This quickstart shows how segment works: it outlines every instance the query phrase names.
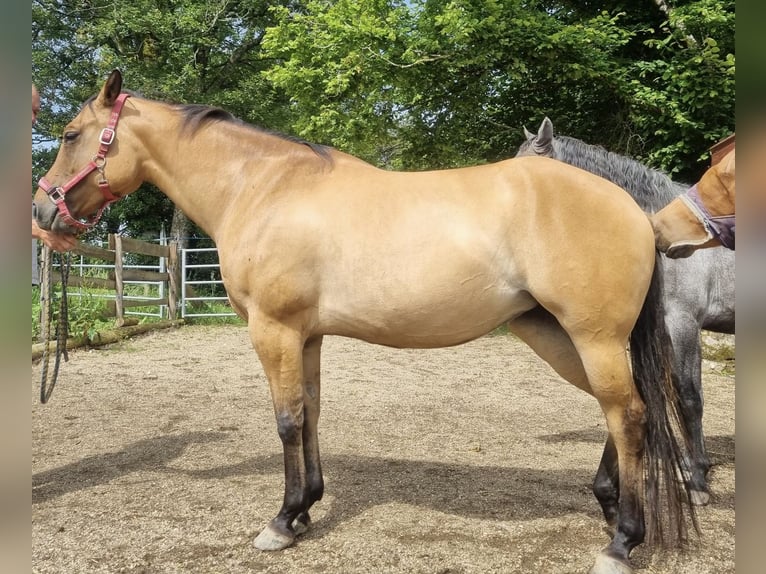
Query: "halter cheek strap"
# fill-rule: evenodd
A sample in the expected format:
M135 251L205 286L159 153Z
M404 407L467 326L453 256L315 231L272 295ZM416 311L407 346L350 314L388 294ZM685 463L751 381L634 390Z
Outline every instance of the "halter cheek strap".
M725 248L735 250L735 215L719 216L712 216L704 205L699 195L697 185L694 185L684 194L679 197L699 220L702 224L709 238L717 238Z
M86 230L94 226L100 219L106 207L121 198L112 192L104 172L107 153L116 136L116 129L123 106L129 95L124 93L118 96L114 104L107 126L102 129L99 138L99 148L96 154L88 164L63 185L54 186L43 176L37 185L46 192L50 200L56 205L61 219L68 225L82 231ZM65 197L68 192L94 171L98 171L100 176L97 183L105 201L97 212L84 221L76 219L72 216L65 202Z

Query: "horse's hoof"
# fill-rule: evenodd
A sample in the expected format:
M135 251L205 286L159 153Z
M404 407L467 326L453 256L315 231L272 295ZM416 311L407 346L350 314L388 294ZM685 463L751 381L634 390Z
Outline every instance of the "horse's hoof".
M294 532L296 536L302 535L308 530L311 523L310 517L308 513L301 514L293 521L292 526Z
M633 574L633 570L627 563L610 556L602 552L597 557L593 567L589 570L589 574Z
M270 524L253 540L253 546L258 549L264 551L272 551L281 550L291 545L295 539L295 535L291 533L286 533L278 530Z
M705 506L709 504L710 500L710 493L705 491L697 490L689 490L690 500L693 505L698 506Z

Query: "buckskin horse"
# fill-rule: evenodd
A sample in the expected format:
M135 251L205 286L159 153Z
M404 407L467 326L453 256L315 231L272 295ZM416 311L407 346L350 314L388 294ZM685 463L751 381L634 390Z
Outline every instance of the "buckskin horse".
M685 475L694 503L700 505L708 504L710 497L707 475L711 465L705 444L702 424L703 410L701 329L730 334L735 332L735 253L721 249L711 249L684 260L664 260L661 268L663 272L665 321L675 350L674 379L689 428L691 447L685 462ZM665 173L650 168L630 158L568 136L555 135L552 121L545 117L536 134L524 129L525 139L517 152L517 156L536 155L551 157L591 172L613 182L630 193L647 213L661 212L686 192L688 185L672 181Z
M679 258L688 257L697 250L712 247L723 246L731 250L735 250L735 151L733 148L717 163L708 169L697 184L656 213L650 217L655 233L657 247L671 258Z
M290 545L310 524L309 509L324 493L317 430L320 400L320 349L324 335L346 336L393 347L434 348L464 343L505 323L566 379L594 396L605 414L608 432L596 494L613 535L608 545L597 555L592 573L630 573L629 552L646 538L673 544L688 535L688 495L678 478L682 448L673 432L677 411L670 379L671 347L663 334L660 289L653 230L646 215L626 193L589 173L546 158L520 158L481 167L412 173L385 171L339 151L270 133L238 121L222 110L198 105L171 105L122 92L122 75L115 69L100 90L65 128L57 158L34 195L40 227L75 232L93 225L106 205L131 193L144 181L152 182L209 234L218 246L222 274L232 306L248 323L248 332L268 380L284 456L284 498L280 511L252 542L260 550L280 550ZM626 348L630 340L632 368Z

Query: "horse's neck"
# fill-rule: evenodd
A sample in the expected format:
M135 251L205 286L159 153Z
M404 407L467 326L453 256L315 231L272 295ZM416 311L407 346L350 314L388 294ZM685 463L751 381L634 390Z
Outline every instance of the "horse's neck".
M666 174L643 165L635 160L571 138L566 139L558 138L554 141L555 158L595 174L614 183L628 192L645 211L657 211L683 192L687 186L675 183Z
M285 149L279 149L281 143L269 140L275 137L259 133L254 129L228 122L218 122L202 127L192 134L184 134L180 127L180 121L167 121L168 111L164 109L165 121L149 119L153 129L143 131L141 138L148 156L145 179L156 186L179 208L214 239L226 224L226 218L232 207L239 208L256 203L270 189L266 182L274 179L269 172L274 170L275 158L286 153ZM284 143L284 148L297 144ZM156 129L161 125L166 129Z

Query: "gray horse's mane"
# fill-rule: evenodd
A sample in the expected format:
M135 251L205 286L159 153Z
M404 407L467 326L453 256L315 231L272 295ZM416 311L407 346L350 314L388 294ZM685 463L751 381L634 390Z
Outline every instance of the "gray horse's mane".
M179 104L174 106L183 116L182 130L192 134L205 125L216 122L224 122L237 124L267 135L274 136L286 141L308 147L319 156L325 159L330 160L330 149L326 146L309 142L300 138L258 127L244 122L227 111L217 107L198 104Z
M611 181L629 192L643 209L649 211L657 211L686 190L688 185L674 182L666 173L648 167L631 158L608 151L600 146L588 144L576 138L565 136L556 136L553 140L555 158L600 176Z

